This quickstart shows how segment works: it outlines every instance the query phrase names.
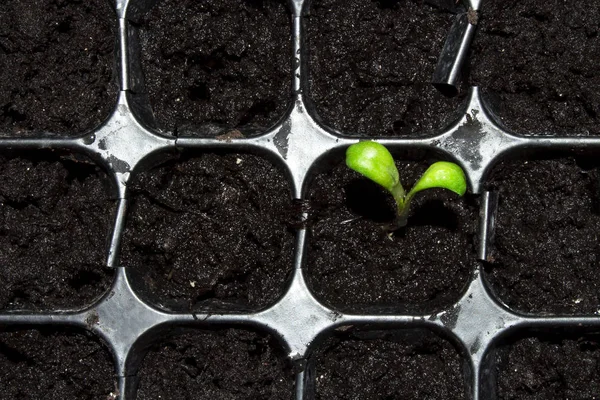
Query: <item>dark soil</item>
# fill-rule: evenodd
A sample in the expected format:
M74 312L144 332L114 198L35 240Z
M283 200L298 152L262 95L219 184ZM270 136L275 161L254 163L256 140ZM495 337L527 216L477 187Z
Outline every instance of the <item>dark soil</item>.
M578 338L574 340L570 339L541 340L537 338L526 338L518 341L509 347L508 354L499 351L498 364L498 398L503 400L532 399L596 399L600 391L600 344L597 339Z
M139 374L140 380L137 399L208 399L212 400L237 399L293 399L294 374L278 344L272 337L259 335L252 332L231 329L223 331L197 331L165 340L153 347L144 360Z
M207 1L185 0L164 0L152 9L141 24L142 63L147 89L157 122L161 129L177 134L197 134L200 129L205 136L213 136L236 128L247 134L263 131L275 124L284 114L291 97L291 16L284 0L213 0Z
M115 372L110 352L96 340L84 334L76 333L62 333L44 330L0 332L0 399L12 400L21 399L112 399L116 392Z
M316 398L329 400L344 399L465 399L465 389L460 357L451 344L428 331L411 331L337 332L320 347L315 356Z
M475 260L474 235L477 221L474 201L469 197L459 198L453 193L439 189L422 192L413 201L407 226L396 231L389 238L384 227L394 219L395 205L390 195L377 185L347 168L343 163L330 170L317 176L309 191L311 214L309 222L309 242L306 267L309 284L318 297L338 309L358 311L366 306L393 306L395 311L417 311L422 312L454 303L459 298L467 283ZM428 163L397 163L400 174L408 189L425 170Z
M115 77L116 14L107 0L1 0L0 5L0 136L28 136L45 132L68 135L81 134L96 127L107 118L115 106L118 89Z
M527 312L569 313L588 314L597 312L600 304L600 271L598 267L600 244L598 237L600 230L600 177L597 165L581 159L579 164L572 158L554 160L538 160L502 163L493 170L491 187L499 189L500 201L498 210L494 253L487 269L487 276L498 295L508 306Z
M454 19L454 15L424 4L422 0L380 0L376 1L354 0L313 0L308 21L308 37L310 56L310 95L315 103L317 112L325 124L346 134L358 134L374 136L392 135L427 134L442 130L459 117L458 111L464 96L445 97L430 84L432 76L447 35Z
M600 17L600 3L596 0L587 0L565 3L560 0L525 0L515 1L493 0L484 4L471 56L471 84L481 86L498 96L499 104L495 110L504 125L517 133L541 135L555 133L573 135L600 135L599 115L600 111L600 74L597 67L597 61L600 57L600 41L598 21Z
M112 273L105 265L114 212L114 201L109 197L108 179L105 173L94 166L75 159L62 159L53 155L42 158L10 158L0 157L0 267L0 308L15 309L46 310L60 308L78 308L90 303L110 287Z
M213 307L229 306L259 308L272 303L282 295L293 264L294 233L290 223L291 199L288 184L282 173L268 162L256 156L241 154L204 154L197 157L171 161L156 168L138 175L130 186L131 204L124 239L122 262L133 273L136 287L151 301L173 309L188 310L209 305Z

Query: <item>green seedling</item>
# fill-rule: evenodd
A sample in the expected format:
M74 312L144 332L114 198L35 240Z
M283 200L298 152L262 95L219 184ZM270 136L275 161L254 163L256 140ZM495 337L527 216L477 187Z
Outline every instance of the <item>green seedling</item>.
M442 161L436 162L429 167L408 193L406 193L400 181L399 174L391 154L383 145L370 141L363 141L350 146L346 153L346 165L352 169L385 188L391 193L397 205L397 215L395 227L399 228L406 225L410 203L416 193L431 188L442 188L447 189L461 196L466 192L467 186L464 171L457 164Z

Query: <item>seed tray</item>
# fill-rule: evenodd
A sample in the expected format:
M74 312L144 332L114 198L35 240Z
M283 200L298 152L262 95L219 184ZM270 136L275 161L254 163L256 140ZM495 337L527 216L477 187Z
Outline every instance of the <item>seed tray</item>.
M135 399L138 380L137 373L149 346L175 328L215 329L221 327L244 327L274 334L297 367L295 390L297 399L315 398L318 365L311 355L329 336L356 327L365 332L387 330L397 331L427 330L451 342L460 355L466 399L496 398L496 354L515 335L535 335L551 332L585 336L600 329L600 319L597 315L574 316L534 315L511 310L491 291L482 268L491 255L498 195L484 189L486 177L494 165L503 159L524 157L530 154L599 154L600 137L520 136L503 129L494 114L495 105L482 97L478 87L471 88L460 119L444 131L429 137L375 139L399 155L414 151L432 153L441 158L459 163L465 171L471 192L478 196L479 206L477 252L468 283L459 300L450 306L430 313L398 313L392 308L371 308L364 312L344 312L325 305L310 291L305 275L307 228L299 228L295 241L294 265L285 293L276 303L259 311L173 312L148 304L135 291L126 267L119 265L119 252L128 210L128 183L135 172L147 169L169 154L185 150L190 152L217 151L254 153L266 158L284 170L295 199L305 199L312 178L333 162L340 162L347 147L361 139L320 125L316 109L307 98L309 68L305 47L306 18L309 5L307 0L291 0L293 49L292 104L282 120L266 133L250 138L229 137L207 138L201 132L195 137L174 137L157 130L145 94L139 60L138 28L134 21L154 5L154 1L117 0L115 5L118 18L118 63L120 90L117 106L107 121L97 129L75 138L44 137L0 140L1 151L23 150L34 152L44 149L65 151L88 156L108 171L113 181L118 201L106 266L116 269L114 281L109 292L89 308L73 311L58 310L46 312L3 312L0 317L2 327L79 327L98 335L113 352L120 399ZM457 82L460 68L475 30L472 11L458 14L445 45L434 78L436 84L452 92ZM468 2L473 10L479 9L479 1Z

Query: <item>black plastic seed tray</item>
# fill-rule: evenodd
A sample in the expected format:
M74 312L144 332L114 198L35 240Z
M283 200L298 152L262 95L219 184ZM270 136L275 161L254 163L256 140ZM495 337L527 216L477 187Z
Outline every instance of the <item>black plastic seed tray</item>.
M599 316L567 316L531 315L511 310L492 292L485 278L484 266L491 256L498 194L484 190L484 183L492 167L501 160L532 154L599 154L600 137L520 136L509 132L495 121L492 104L485 103L477 87L471 88L460 119L444 132L428 137L375 139L400 156L412 151L427 153L460 164L466 172L470 192L476 196L480 211L477 217L477 250L466 287L455 304L433 313L402 313L393 308L366 308L364 312L342 311L321 302L308 287L306 273L308 230L300 227L296 237L292 272L284 295L274 304L258 311L175 311L149 304L135 290L127 266L119 265L119 254L128 213L129 195L128 184L136 173L147 169L174 151L252 153L266 158L284 170L295 199L305 199L311 182L317 173L342 160L345 148L361 139L328 128L317 122L316 110L306 98L309 68L305 45L307 0L291 0L293 54L290 61L293 66L291 104L283 119L268 132L253 137L205 138L201 131L196 137L174 137L157 130L145 94L139 58L138 25L133 21L156 5L152 0L117 0L118 32L118 63L120 90L118 104L108 120L97 129L75 138L45 137L0 140L1 151L25 150L30 154L46 149L86 155L108 171L117 193L117 205L106 264L116 272L110 291L91 306L79 311L26 312L13 311L0 314L2 329L53 327L76 327L90 331L102 339L112 351L119 385L113 395L123 399L135 399L138 385L138 371L149 348L162 337L177 329L220 329L226 327L248 328L275 335L296 367L295 394L297 400L317 397L319 358L310 356L334 334L356 329L368 338L369 332L429 332L453 345L461 362L457 374L465 379L457 384L464 392L464 399L496 399L497 352L509 338L539 332L585 336L600 328ZM437 85L452 91L476 28L466 10L457 15L433 79ZM479 10L479 1L471 0L471 9ZM418 336L408 334L407 340L418 340Z

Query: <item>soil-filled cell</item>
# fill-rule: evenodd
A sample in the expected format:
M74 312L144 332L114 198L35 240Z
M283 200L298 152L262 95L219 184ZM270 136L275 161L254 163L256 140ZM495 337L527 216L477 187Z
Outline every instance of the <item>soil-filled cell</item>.
M454 193L440 189L427 190L416 195L412 203L407 225L393 232L387 230L395 215L395 204L391 196L382 188L351 170L342 163L331 170L317 175L310 188L307 199L310 209L308 224L309 230L308 252L304 266L310 287L318 297L337 309L357 311L370 306L386 306L398 311L423 312L451 304L457 300L465 288L474 264L474 235L477 218L475 202L470 196L460 198ZM404 162L397 164L403 184L408 189L426 169L429 164Z
M320 346L314 355L316 394L317 400L366 399L380 400L389 399L465 399L465 387L460 357L455 348L448 342L428 331L389 331L355 332L351 331L337 332Z
M111 352L96 340L83 333L29 330L0 332L0 400L27 399L116 399L118 395L116 377Z
M600 391L600 344L597 338L556 338L550 339L528 338L520 339L507 348L497 353L497 395L500 400L582 399L595 399Z
M239 130L244 134L263 132L282 118L291 98L291 67L292 63L291 36L291 17L285 0L211 0L207 1L185 0L165 0L158 3L142 20L140 31L142 66L151 105L160 128L175 134L213 136L232 130Z
M600 220L600 189L597 163L590 163L586 160L568 159L518 161L502 163L495 168L491 177L490 188L499 190L499 204L497 214L494 250L487 264L487 277L499 298L509 306L521 311L535 313L567 313L590 314L597 312L600 304L600 271L598 267Z
M14 309L47 310L59 308L78 308L88 304L108 290L113 272L105 267L114 213L114 201L110 196L109 180L105 173L85 159L65 158L49 155L38 158L0 158L0 253L0 309Z
M294 231L290 219L292 210L289 186L282 173L267 161L255 156L243 154L204 154L198 157L170 161L151 170L140 173L129 186L131 202L124 238L122 264L130 268L136 289L151 302L162 305L170 309L186 310L210 307L260 308L272 303L283 294L288 276L292 269Z
M600 73L597 67L597 61L600 57L600 40L598 22L600 15L600 1L586 0L569 3L568 8L562 0L522 0L516 1L490 0L483 4L477 32L472 46L470 83L493 94L495 106L494 110L503 124L516 133L544 135L549 134L600 135L600 126L598 116L600 112Z
M45 133L64 135L77 135L93 129L109 116L116 103L118 88L115 71L116 16L110 2L105 0L67 1L45 0L2 0L0 8L0 136L28 136Z
M357 134L375 136L421 134L429 134L441 130L457 119L463 96L447 97L434 88L430 82L445 40L455 16L450 13L426 4L421 0L380 0L374 1L352 0L313 0L311 4L310 14L307 18L310 59L310 96L315 104L317 113L325 124L346 134Z
M137 396L137 400L156 399L190 399L223 400L246 399L293 400L294 374L279 344L271 336L240 330L230 329L222 331L200 331L187 333L164 340L152 347L144 359L139 373L140 381Z

